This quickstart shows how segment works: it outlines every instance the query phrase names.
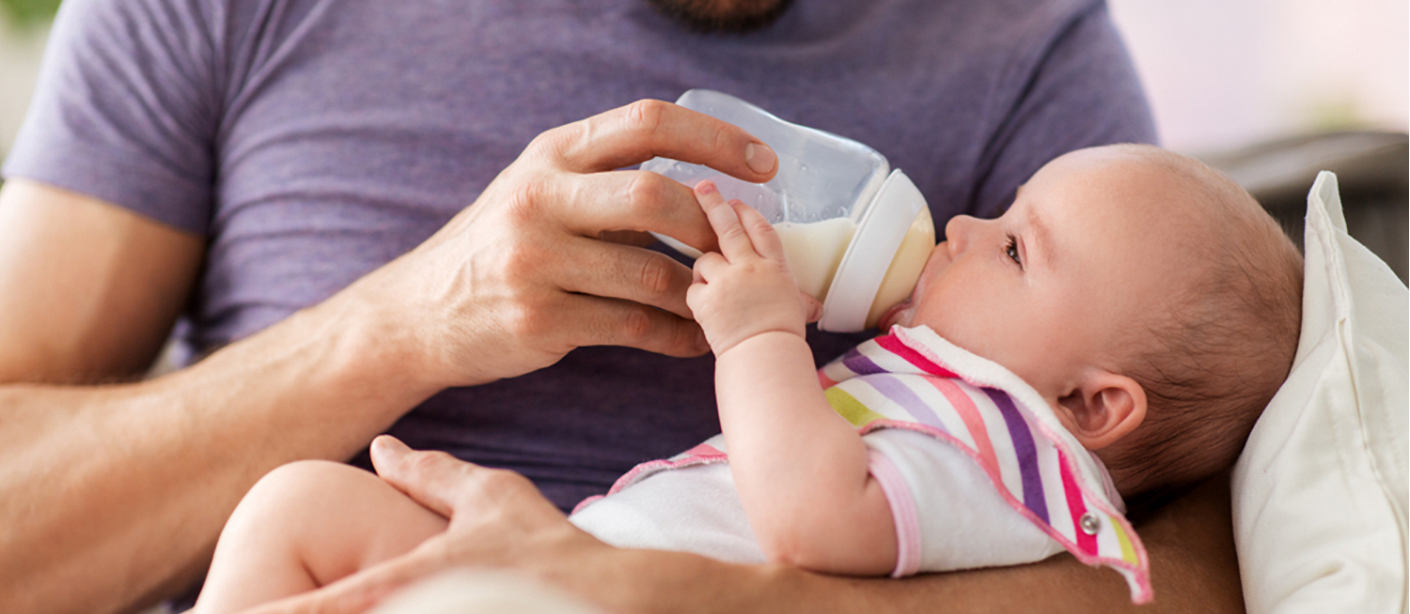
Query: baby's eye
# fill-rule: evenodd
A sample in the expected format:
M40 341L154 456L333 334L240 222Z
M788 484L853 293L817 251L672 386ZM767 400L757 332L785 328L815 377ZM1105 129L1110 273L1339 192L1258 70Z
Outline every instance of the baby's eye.
M1005 249L1005 254L1021 267L1023 264L1018 250L1016 237L1012 235L1007 235L1007 243Z

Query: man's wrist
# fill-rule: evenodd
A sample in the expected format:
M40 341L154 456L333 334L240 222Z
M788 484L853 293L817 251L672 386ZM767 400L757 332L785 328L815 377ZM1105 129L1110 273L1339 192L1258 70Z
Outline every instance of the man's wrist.
M449 385L432 376L435 371L426 367L429 349L418 334L410 318L405 315L398 316L396 308L353 292L346 292L294 315L310 334L331 344L329 375L352 387L367 387L370 394L419 399L425 399Z

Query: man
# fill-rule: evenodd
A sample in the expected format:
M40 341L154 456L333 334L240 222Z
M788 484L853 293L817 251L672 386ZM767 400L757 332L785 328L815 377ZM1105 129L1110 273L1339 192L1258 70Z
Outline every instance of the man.
M1153 130L1132 70L1099 2L656 1L665 11L631 0L445 3L356 0L68 0L58 20L33 110L6 166L0 216L0 382L0 501L0 609L7 611L117 611L178 593L198 578L223 521L245 490L273 466L303 458L349 459L388 429L414 446L521 472L560 508L600 491L635 462L676 452L717 431L708 358L706 347L683 302L690 270L619 231L658 231L707 249L714 239L686 187L626 168L657 154L700 162L753 182L771 178L777 162L767 146L732 127L660 102L692 86L725 90L790 119L870 143L917 180L940 224L955 213L997 214L1021 180L1057 153L1102 142L1151 140ZM142 373L175 324L180 372L146 382L113 383ZM742 573L690 559L687 576L699 587ZM894 602L914 587L955 586L926 580L851 595ZM814 350L826 360L859 337L817 335ZM504 510L545 508L516 489ZM427 489L426 498L467 490L460 482ZM788 595L786 586L764 579L759 595ZM647 556L643 570L670 568Z

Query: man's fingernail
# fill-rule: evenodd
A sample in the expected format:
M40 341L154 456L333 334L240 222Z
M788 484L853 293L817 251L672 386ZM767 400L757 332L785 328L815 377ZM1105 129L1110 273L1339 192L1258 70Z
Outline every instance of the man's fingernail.
M760 143L748 143L745 149L745 159L748 166L754 171L758 173L767 173L773 170L777 162L776 154L767 146Z
M410 451L410 448L398 439L389 435L380 435L372 443L372 447L377 448L380 454L390 454L394 456L399 456Z

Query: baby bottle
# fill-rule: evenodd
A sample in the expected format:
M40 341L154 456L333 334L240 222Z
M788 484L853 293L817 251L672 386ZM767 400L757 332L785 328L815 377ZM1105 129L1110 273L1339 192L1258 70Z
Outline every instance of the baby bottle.
M923 195L900 169L890 170L887 160L875 150L856 141L819 130L786 122L751 104L717 91L694 89L683 93L676 104L739 126L770 146L778 156L778 174L765 184L748 183L702 166L659 157L642 164L640 169L656 172L691 186L706 178L715 182L725 199L738 199L758 210L775 228L783 244L788 265L801 290L824 302L819 329L836 332L856 332L874 326L887 308L908 297L935 243L934 225ZM698 257L700 252L671 238L657 235L659 239L686 256Z

